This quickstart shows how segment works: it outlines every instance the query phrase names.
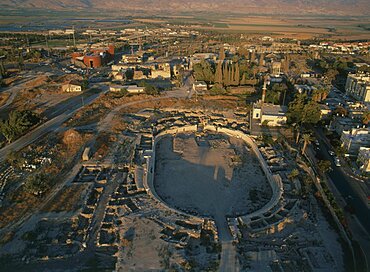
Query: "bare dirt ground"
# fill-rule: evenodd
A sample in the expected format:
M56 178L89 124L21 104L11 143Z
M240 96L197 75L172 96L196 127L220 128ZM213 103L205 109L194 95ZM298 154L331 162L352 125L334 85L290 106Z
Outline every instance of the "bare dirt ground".
M226 216L234 216L249 213L261 207L268 201L271 194L271 190L257 160L240 139L230 138L222 134L209 134L196 140L194 134L187 135L181 134L175 137L167 136L158 143L156 153L157 161L156 166L155 187L158 194L165 202L171 206L187 212L215 218L224 221ZM251 201L254 194L259 194L261 198Z
M172 245L170 245L161 239L159 239L162 228L159 225L152 221L147 219L138 220L137 218L125 217L123 219L122 228L120 231L121 240L124 246L119 252L119 259L120 261L117 267L117 271L163 271L164 265L164 258L168 258L172 251L174 250Z

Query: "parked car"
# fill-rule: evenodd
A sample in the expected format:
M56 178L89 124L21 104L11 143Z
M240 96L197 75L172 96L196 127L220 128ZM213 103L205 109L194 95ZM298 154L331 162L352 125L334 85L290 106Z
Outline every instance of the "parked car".
M331 150L329 150L328 153L332 156L336 155L335 154L335 152Z

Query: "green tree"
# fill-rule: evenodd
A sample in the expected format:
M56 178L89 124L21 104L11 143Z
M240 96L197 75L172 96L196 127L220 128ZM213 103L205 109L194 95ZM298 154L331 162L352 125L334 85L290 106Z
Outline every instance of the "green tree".
M345 117L348 113L347 111L344 107L340 106L337 106L333 112L334 115L339 114L340 116L344 115Z
M293 169L289 175L288 173L288 178L291 180L293 180L299 176L299 172L298 169Z
M279 92L275 92L271 90L268 90L266 93L266 102L275 104L279 104L280 103L281 93Z
M223 82L224 86L229 86L230 84L230 77L229 66L226 62L223 66Z
M219 61L217 65L215 76L215 83L222 84L223 84L223 77L222 70L223 62L221 61Z
M48 190L49 186L48 180L46 174L42 173L36 173L36 174L29 176L26 180L24 187L26 191L37 196L40 196Z
M121 88L119 92L121 96L125 96L128 95L129 92L128 91L126 88Z
M221 62L225 59L225 53L224 48L222 45L220 48L219 59Z
M134 70L132 69L127 69L125 72L125 78L128 80L132 80L134 76Z
M21 153L13 150L11 150L8 154L6 158L6 162L11 165L11 166L15 168L19 168L24 164L25 160L21 155Z
M227 90L224 88L222 84L217 83L215 84L214 84L210 90L211 95L222 95L227 94Z
M327 160L319 160L317 165L318 165L319 170L324 174L325 174L329 171L331 170L331 162Z
M292 123L300 124L302 123L303 115L303 110L306 103L307 95L305 94L298 94L294 100L290 103L289 103L287 115L288 121L289 123L294 124Z
M261 53L260 55L259 62L259 66L263 66L264 64L264 53Z
M204 60L203 60L199 63L195 64L193 68L194 72L194 76L196 80L206 81L209 82L213 82L215 81L215 77L214 76L215 72L213 67L208 61Z
M325 79L326 84L330 85L335 79L339 73L336 69L327 69L329 70L325 73L326 81Z
M158 95L159 93L159 92L158 88L150 84L146 84L144 90L146 94L151 95Z
M301 123L315 125L313 124L317 124L320 121L321 117L321 111L320 107L318 103L314 101L310 101L309 103L305 105L303 109L303 113Z
M81 84L82 90L86 90L88 88L89 84L88 80L86 79L84 79Z
M34 125L39 122L40 119L39 119L38 115L28 110L21 111L15 110L11 112L10 113L7 120L0 121L0 131L9 143L11 142L17 137L25 133L28 129Z
M22 70L24 67L24 59L22 53L20 53L18 57L18 66L19 70Z
M234 84L237 86L239 86L240 82L240 71L238 61L235 65L235 71L234 80Z

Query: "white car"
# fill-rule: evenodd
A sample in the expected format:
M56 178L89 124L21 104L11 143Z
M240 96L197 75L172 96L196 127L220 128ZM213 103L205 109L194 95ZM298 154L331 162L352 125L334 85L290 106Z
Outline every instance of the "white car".
M341 166L339 158L336 157L335 160L335 164L338 168L339 167Z
M336 155L335 154L335 152L331 150L329 150L328 153L332 156Z

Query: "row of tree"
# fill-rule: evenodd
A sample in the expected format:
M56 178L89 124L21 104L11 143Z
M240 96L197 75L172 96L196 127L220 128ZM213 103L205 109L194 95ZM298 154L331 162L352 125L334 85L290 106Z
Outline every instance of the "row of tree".
M215 83L221 84L225 86L238 86L240 83L240 75L239 64L237 63L231 63L219 61L216 71L215 76ZM243 80L245 81L245 75L242 76L244 76Z
M258 70L255 65L248 65L245 60L237 61L225 61L219 60L216 67L212 64L206 60L202 60L201 62L194 65L193 69L196 80L200 80L213 83L216 83L225 87L231 86L235 86L244 85L248 84L249 80L254 79Z

